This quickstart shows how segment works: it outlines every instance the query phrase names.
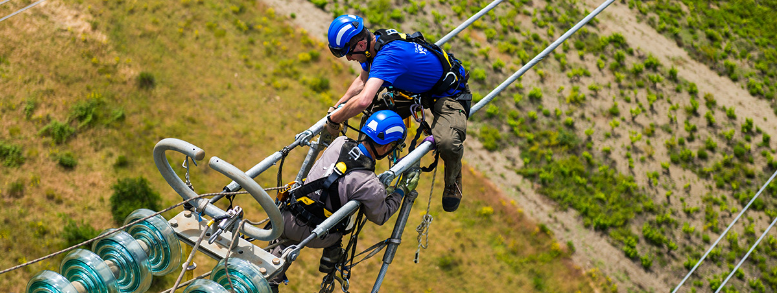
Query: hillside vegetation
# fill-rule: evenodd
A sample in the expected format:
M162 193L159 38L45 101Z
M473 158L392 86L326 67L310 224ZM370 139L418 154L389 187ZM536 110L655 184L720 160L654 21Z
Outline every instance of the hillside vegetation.
M627 39L622 33L602 33L602 27L618 25L599 16L472 119L469 132L490 151L520 150L518 156L510 157L514 171L537 185L536 191L555 201L559 209L577 209L582 226L607 235L612 243L623 249L623 256L667 283L667 289L675 286L752 197L777 166L770 138L775 130L761 127L773 113L743 112L735 106L765 98L773 106L774 91L774 3L767 1L631 1L615 3L633 8L639 22L644 21L688 51L693 60L656 55L662 48L650 47L650 40ZM553 41L587 13L583 2L562 0L558 1L506 1L447 45L471 70L471 83L477 100ZM364 14L372 27L399 27L408 32L418 30L433 40L491 1L386 1L346 2L314 0L310 1L334 15L344 12ZM714 290L777 214L773 197L777 192L777 184L772 182L684 288L690 292ZM769 235L725 289L730 292L746 291L769 292L776 291L774 237ZM679 75L677 67L696 59L748 91L742 96L729 96L724 92L703 92L694 81L704 77ZM614 277L619 282L641 284L621 272ZM637 290L656 290L652 288L633 288ZM632 46L637 41L645 46Z
M92 237L104 229L118 226L130 198L136 193L147 198L146 207L163 208L181 200L160 177L151 159L151 149L161 138L174 137L186 140L245 170L292 141L294 135L324 116L326 107L342 93L354 75L348 66L330 57L324 45L301 30L290 26L286 17L256 1L65 1L50 1L0 23L0 129L0 192L3 202L0 212L0 250L6 252L0 262L2 269L51 253ZM413 264L415 226L425 208L432 175L425 174L416 209L405 232L405 239L385 281L383 290L408 292L449 291L595 292L594 288L618 290L614 284L595 269L584 272L569 260L575 246L555 241L551 230L524 217L522 211L471 168L464 180L470 191L458 213L441 213L439 205L440 179L435 182L432 209L433 221L428 250L422 251L420 264ZM292 280L287 291L317 291L321 276L317 271L319 251L306 249L289 273ZM0 286L11 292L21 292L31 276L45 268L57 271L62 255L2 276ZM201 165L192 169L192 183L198 192L219 191L229 180ZM374 258L357 267L351 288L357 292L371 288L381 258ZM359 245L363 248L389 236L393 225L368 226ZM305 153L299 149L285 160L285 181L291 180ZM244 206L249 219L259 220L265 216L248 197L237 197L236 204ZM155 280L150 293L171 287L176 273ZM276 186L275 168L256 178L263 187ZM18 1L0 6L0 15L6 15L32 2ZM196 276L210 270L216 262L198 256ZM181 154L167 157L181 175Z

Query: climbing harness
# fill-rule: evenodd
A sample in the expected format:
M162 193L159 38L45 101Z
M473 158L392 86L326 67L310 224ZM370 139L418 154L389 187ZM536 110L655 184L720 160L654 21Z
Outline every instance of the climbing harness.
M442 68L442 75L431 89L426 94L442 95L450 90L458 87L462 82L466 82L460 71L462 65L460 61L435 44L427 42L420 31L409 35L399 32L394 29L380 29L375 31L376 39L376 43L374 47L376 54L386 45L394 41L402 41L414 43L422 47L435 55L441 64Z
M340 155L337 161L332 168L331 173L328 175L303 185L297 189L289 190L285 196L278 198L281 210L288 210L302 223L310 227L317 226L339 209L342 205L338 191L339 181L344 175L350 172L358 170L367 170L374 171L375 166L375 162L363 154L358 148L358 142L348 139L341 148ZM344 233L348 232L348 221L342 221L329 232ZM326 208L326 198L330 198L332 210ZM311 198L309 195L315 193L319 194L318 199Z

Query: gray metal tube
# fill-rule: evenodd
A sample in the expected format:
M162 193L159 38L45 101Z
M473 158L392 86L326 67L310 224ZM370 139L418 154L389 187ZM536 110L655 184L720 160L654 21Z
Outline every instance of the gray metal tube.
M279 210L275 203L273 198L268 195L260 185L242 171L225 161L217 157L212 157L209 162L209 166L213 169L238 182L258 202L268 215L272 225L271 230L261 229L251 225L244 225L240 227L243 233L253 238L264 241L269 241L275 239L281 235L283 231L283 219Z
M266 158L247 171L246 173L249 177L254 178L277 163L283 156L281 151L279 151ZM242 187L236 182L234 181L225 187L225 191L232 192L239 191Z
M504 0L496 0L487 6L482 9L476 14L471 17L464 22L455 29L439 40L435 43L437 46L441 46L455 36L464 29L470 25L484 15L503 1Z
M297 175L295 179L296 182L300 182L301 186L302 179L306 178L307 175L311 169L314 161L320 152L321 146L318 142L314 142L310 144L310 148ZM283 184L283 182L280 183Z
M315 228L312 232L319 236L325 235L328 231L341 221L346 218L352 214L358 209L360 205L360 201L350 200L334 213Z
M483 107L493 99L508 86L527 71L552 52L556 48L578 30L611 4L614 0L607 0L573 27L561 36L553 43L515 73L501 84L475 105L470 110L471 115Z
M376 282L371 292L374 293L380 292L379 291L380 287L386 274L388 269L388 265L383 265L380 270L379 273L378 278L377 276Z
M412 166L412 165L420 160L426 154L433 149L432 142L424 141L414 150L404 157L401 161L396 164L391 168L380 175L379 179L384 185L389 186L391 182L395 179L397 175L402 173Z
M156 166L169 185L185 200L198 196L178 176L171 167L166 157L165 152L169 150L173 150L184 154L196 160L202 160L206 154L202 149L180 139L166 138L157 143L153 151L153 155ZM225 162L215 164L211 159L211 168L216 170L238 182L247 185L254 184L247 189L262 206L266 210L272 222L280 224L283 223L279 211L272 200L257 183L252 180L247 178L243 172L231 165ZM260 229L247 224L244 233L249 236L257 239L272 240L267 238L271 236L279 236L282 228L269 231L268 230ZM209 203L207 198L201 198L193 201L196 208L205 205L204 213L211 217L217 217L225 215L225 211ZM270 205L261 197L266 197L269 201Z
M413 204L417 196L417 193L411 192L412 195L405 196L404 200L391 236L391 239L401 240L405 226L406 226ZM372 292L377 292L381 285L385 275L387 273L388 267L392 262L397 249L400 243L396 242L390 242L387 246L383 259L383 264L380 271L373 288Z
M283 156L282 152L279 151L266 158L247 171L246 173L250 178L255 178L281 160ZM324 117L308 129L300 134L307 132L311 134L307 137L300 137L287 147L290 151L311 138L320 132L326 124L326 117ZM239 191L241 187L239 184L233 181L225 187L225 191L230 192ZM340 110L339 108L332 113Z

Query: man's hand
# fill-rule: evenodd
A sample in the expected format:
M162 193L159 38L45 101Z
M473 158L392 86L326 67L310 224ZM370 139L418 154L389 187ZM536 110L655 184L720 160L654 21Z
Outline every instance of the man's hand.
M339 136L339 133L342 127L340 123L335 123L331 120L330 116L327 116L326 129L329 134L335 137Z
M404 185L405 185L407 189L411 191L416 189L419 182L421 170L419 169L413 168L411 169L406 171L405 174L405 178Z

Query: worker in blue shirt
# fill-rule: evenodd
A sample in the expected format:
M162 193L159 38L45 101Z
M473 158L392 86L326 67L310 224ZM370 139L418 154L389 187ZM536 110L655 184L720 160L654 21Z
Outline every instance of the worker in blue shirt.
M393 29L377 30L374 34L364 27L364 22L361 17L353 15L343 15L336 18L331 24L328 31L329 50L338 58L342 57L361 63L362 71L335 106L343 108L327 116L327 131L333 135L337 135L344 121L361 113L367 109L369 114L380 109L392 108L405 119L421 106L430 110L434 116L431 131L440 157L445 164L445 186L442 197L443 210L453 212L458 208L462 195L461 172L461 159L464 151L463 143L466 138L467 121L471 104L471 96L467 84L467 74L461 63L450 54L431 43L426 42L420 33L406 35ZM392 102L377 100L377 92L388 87L407 93L404 97L417 97L406 99L396 99ZM411 107L414 103L419 106Z

